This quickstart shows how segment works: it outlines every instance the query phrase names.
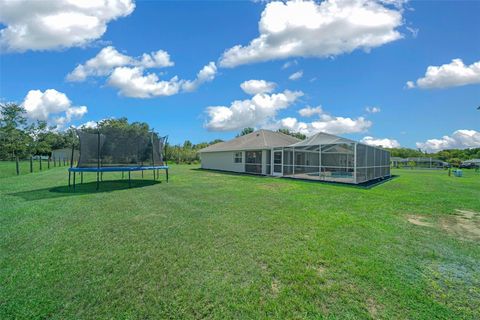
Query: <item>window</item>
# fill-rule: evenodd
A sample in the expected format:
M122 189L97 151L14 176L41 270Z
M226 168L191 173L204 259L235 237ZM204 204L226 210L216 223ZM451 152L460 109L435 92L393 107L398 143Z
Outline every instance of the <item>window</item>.
M237 152L235 153L234 154L234 163L242 163L243 161L242 156L242 152Z

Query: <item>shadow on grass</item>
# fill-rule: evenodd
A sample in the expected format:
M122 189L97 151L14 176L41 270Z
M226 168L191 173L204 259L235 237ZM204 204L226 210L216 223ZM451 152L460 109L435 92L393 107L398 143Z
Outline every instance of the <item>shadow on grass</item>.
M220 170L210 169L196 168L192 168L188 170L196 171L205 172L217 173L225 175L236 176L246 176L260 178L265 178L270 177L270 176L259 174L252 173L246 172L236 172Z
M288 177L289 176L279 177L278 178L308 182L308 183L327 184L345 187L363 189L370 189L385 183L399 177L398 175L391 175L390 177L381 179L377 179L357 184L354 184L342 182L308 179ZM242 173L210 169L194 168L189 170L208 172L212 172L220 174L235 176L248 176L253 177L262 178L273 177L259 174L246 173Z
M129 189L128 181L124 180L113 180L109 181L104 181L100 182L99 190L96 190L96 182L90 182L76 185L75 191L73 190L73 186L69 188L68 186L61 186L50 188L45 188L14 193L8 195L20 197L25 200L30 201L55 198L88 194L113 192L114 191L130 189L146 187L162 183L161 181L145 180L131 180L131 186Z

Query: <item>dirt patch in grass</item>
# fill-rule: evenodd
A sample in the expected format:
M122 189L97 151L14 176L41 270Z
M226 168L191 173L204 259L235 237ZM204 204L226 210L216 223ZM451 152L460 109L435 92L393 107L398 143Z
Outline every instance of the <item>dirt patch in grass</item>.
M311 270L315 271L315 273L319 276L324 276L324 275L326 271L326 267L322 264L317 264L319 265L308 265L307 268Z
M280 291L280 284L278 280L274 279L273 279L271 283L271 291L272 295L276 297Z
M480 218L480 212L471 211L465 210L456 209L457 216L458 215L468 219L476 218Z
M372 319L379 319L378 314L380 307L376 301L372 298L371 297L367 299L366 304L367 310Z
M428 222L426 217L418 215L411 215L407 216L407 221L415 225L427 227L433 227L442 229L449 234L464 240L469 240L480 241L480 212L457 209L454 215L440 217L437 222Z
M407 215L407 220L411 223L415 225L428 227L432 227L434 226L432 223L425 221L425 217L424 217L417 215L409 215L408 217Z
M457 209L455 215L440 218L440 225L442 229L453 235L463 239L471 240L480 241L480 213L473 211L461 210Z
M319 275L323 275L325 273L326 269L323 265L318 265L316 268L316 270L318 274Z

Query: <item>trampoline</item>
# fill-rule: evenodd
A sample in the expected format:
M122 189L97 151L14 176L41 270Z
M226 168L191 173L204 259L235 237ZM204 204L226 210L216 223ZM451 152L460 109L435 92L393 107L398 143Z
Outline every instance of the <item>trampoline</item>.
M109 127L96 130L98 132L92 132L92 129L82 130L75 130L79 140L79 159L76 167L73 166L73 157L75 145L72 146L72 157L71 166L68 170L69 174L68 179L68 184L69 188L73 186L73 191L75 191L76 185L76 173L80 174L81 183L83 183L83 175L85 172L90 173L96 173L96 189L98 190L100 185L100 181L103 181L103 173L110 172L122 172L122 180L124 177L124 173L128 172L128 184L131 188L131 172L140 171L144 178L144 171L152 171L154 181L159 179L161 170L165 171L166 182L168 182L168 167L164 155L167 140L167 136L162 137L152 131L134 130L134 128L121 128Z

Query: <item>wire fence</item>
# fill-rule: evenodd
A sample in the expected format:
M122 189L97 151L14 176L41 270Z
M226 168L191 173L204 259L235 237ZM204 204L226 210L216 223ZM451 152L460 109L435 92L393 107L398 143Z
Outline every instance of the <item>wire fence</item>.
M33 157L33 156L27 159L4 160L0 161L0 178L18 175L22 175L47 170L58 167L67 167L71 165L70 159L64 158L57 158ZM74 161L73 165L75 166L76 162Z

